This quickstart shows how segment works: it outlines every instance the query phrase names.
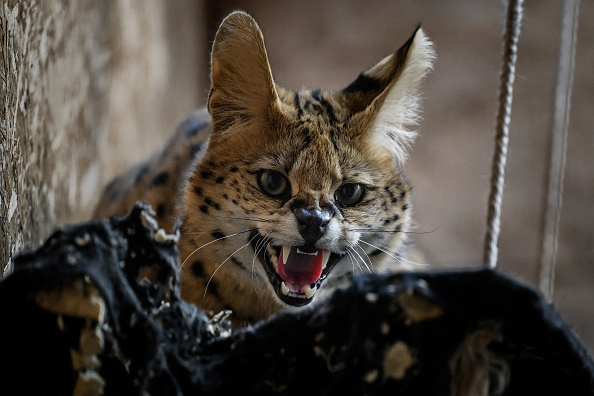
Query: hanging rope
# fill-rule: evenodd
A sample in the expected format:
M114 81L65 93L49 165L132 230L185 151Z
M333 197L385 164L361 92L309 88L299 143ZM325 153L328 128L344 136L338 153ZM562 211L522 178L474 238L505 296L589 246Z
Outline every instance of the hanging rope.
M564 173L566 158L566 149L572 90L576 48L579 4L579 0L565 0L562 15L562 23L559 44L559 60L553 108L553 117L551 131L550 150L548 164L548 177L546 183L546 203L542 221L539 284L540 289L548 299L552 299L554 287L554 274L558 241L558 236L562 198Z
M500 83L499 98L499 105L497 119L495 146L492 165L491 186L488 209L487 228L484 244L483 261L486 268L495 268L498 254L497 244L500 228L501 207L503 191L505 166L507 157L507 150L509 138L509 127L511 112L517 55L517 47L523 11L523 0L509 0L507 11L506 24L504 37L503 64Z

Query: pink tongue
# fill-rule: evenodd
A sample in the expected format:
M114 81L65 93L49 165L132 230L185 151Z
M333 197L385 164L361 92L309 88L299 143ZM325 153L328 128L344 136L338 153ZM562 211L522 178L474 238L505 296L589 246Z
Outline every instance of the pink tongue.
M287 258L287 263L283 262L283 247L279 256L278 268L278 272L281 278L286 282L292 285L299 287L315 283L319 278L322 272L322 249L318 250L316 255L312 254L308 254L298 253L295 247L291 248L290 252Z

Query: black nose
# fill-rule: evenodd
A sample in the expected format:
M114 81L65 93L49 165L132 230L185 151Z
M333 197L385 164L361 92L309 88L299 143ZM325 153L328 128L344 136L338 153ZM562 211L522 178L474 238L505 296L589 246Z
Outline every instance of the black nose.
M323 236L332 217L331 213L327 211L323 211L315 209L308 209L298 208L293 211L297 220L299 232L308 244L313 244Z

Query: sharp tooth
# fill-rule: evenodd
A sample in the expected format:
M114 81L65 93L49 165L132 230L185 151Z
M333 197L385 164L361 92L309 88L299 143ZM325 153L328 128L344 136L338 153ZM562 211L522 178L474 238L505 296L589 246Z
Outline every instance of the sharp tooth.
M311 298L315 293L317 290L317 286L315 286L312 288L309 286L307 286L303 289L302 290L307 298Z
M289 246L283 246L282 249L283 263L286 264L287 262L287 260L291 250L291 247Z
M326 266L329 258L331 254L331 252L326 250L323 250L322 253L323 257L322 258L322 269L325 269Z
M281 285L281 290L282 294L286 296L289 292L289 288L288 287L285 283L286 282L282 282Z

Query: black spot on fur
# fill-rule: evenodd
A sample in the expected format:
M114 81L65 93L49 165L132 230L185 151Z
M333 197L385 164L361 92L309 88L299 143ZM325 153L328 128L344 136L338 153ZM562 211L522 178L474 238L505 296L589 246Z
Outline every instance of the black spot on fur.
M196 261L193 261L190 267L192 274L197 277L204 277L204 275L205 275L203 262L199 260L194 260Z
M408 209L408 205L406 204L402 206L402 210L405 211Z
M219 210L221 209L219 204L211 200L210 198L206 197L204 200L204 202L205 204L214 208L217 210Z
M367 255L370 257L375 256L380 254L383 253L381 250L377 249L375 250L374 250Z
M298 93L296 92L294 95L294 105L297 110L297 116L299 120L303 115L303 110L300 103L300 98Z
M149 169L149 164L147 163L143 163L139 168L137 173L135 177L135 184L140 183L144 178Z
M230 167L230 172L233 173L234 173L238 172L238 168L236 167L232 167L231 169Z
M314 97L322 106L324 108L327 115L330 123L337 123L338 121L335 115L334 110L334 109L331 103L326 100L321 94L319 90L315 90L317 91L314 91Z
M219 291L219 286L217 282L213 279L211 279L207 289L206 292L210 294L215 298L220 301L221 301L221 297Z
M222 197L226 200L230 199L229 198L227 194L223 194Z
M201 205L199 208L200 211L205 214L208 214L208 207L205 205Z
M194 159L197 153L201 150L202 146L202 144L195 144L190 147L189 156L190 159Z
M150 185L152 187L160 186L161 185L166 184L169 177L169 173L165 171L163 172L162 172L157 175L151 180Z
M118 199L121 195L123 191L124 190L118 189L114 189L109 195L108 199L110 203L112 203Z
M193 190L196 195L201 196L203 192L201 187L197 187L196 185Z
M164 204L162 203L161 203L157 205L156 210L156 214L159 219L163 219L165 214L166 208Z
M118 188L118 185L119 179L114 179L108 185L107 184L106 191L109 195L108 194L108 199L110 203L113 202L119 198L123 191L122 189Z
M396 232L400 232L401 230L401 226L400 224L396 226L394 230Z
M222 184L224 182L225 178L222 176L219 177L214 181L218 184Z
M239 204L237 200L233 199L232 198L232 202L234 205L238 205Z
M218 231L213 231L211 235L215 238L217 239L221 239L225 237L225 236L222 232Z
M201 174L202 178L207 179L211 177L213 173L210 171L202 171Z
M238 266L242 268L243 270L243 266L239 260L234 257L231 257L231 259L232 263L233 263Z
M190 121L183 125L184 131L186 137L193 137L197 135L199 131L200 131L206 128L210 124L206 121L202 120L196 120L194 121Z
M399 196L400 199L403 199L406 195L406 191L402 191Z

